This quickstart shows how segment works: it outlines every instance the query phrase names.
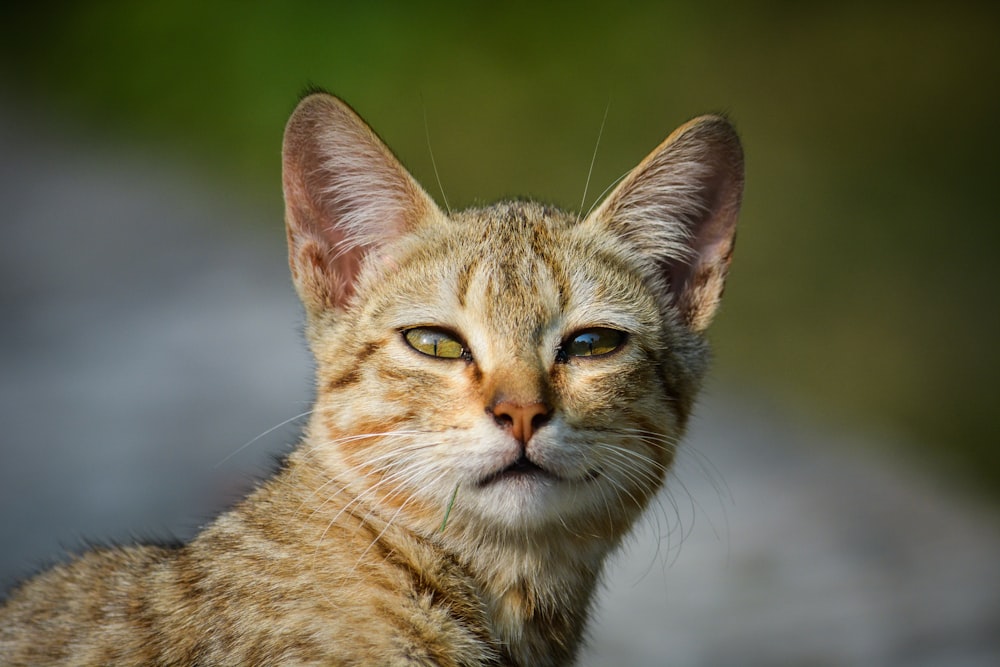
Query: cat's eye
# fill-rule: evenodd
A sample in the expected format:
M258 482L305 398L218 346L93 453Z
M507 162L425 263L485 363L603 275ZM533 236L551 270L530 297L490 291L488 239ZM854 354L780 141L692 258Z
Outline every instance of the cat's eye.
M414 349L429 356L448 359L471 358L469 352L455 334L442 329L431 327L416 327L404 331L403 335L408 344Z
M590 357L608 354L620 348L626 340L626 333L609 328L599 327L578 331L569 337L563 344L559 351L558 359L565 361L570 357Z

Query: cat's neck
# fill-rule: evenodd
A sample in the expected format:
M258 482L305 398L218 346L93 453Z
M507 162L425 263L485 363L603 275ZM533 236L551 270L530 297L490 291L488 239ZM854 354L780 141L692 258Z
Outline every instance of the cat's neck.
M563 534L554 529L544 536L505 539L493 533L471 535L471 530L447 541L465 562L480 586L494 630L518 664L548 664L542 656L556 664L569 663L580 641L605 556L615 544L606 540L584 539Z
M287 492L290 484L298 488L300 520L306 517L314 525L302 535L314 534L315 544L308 545L313 555L344 548L392 555L394 560L421 576L432 576L435 571L452 577L459 571L480 602L485 622L497 646L517 665L566 664L576 653L605 556L619 542L619 536L589 535L560 526L531 532L500 531L496 527L450 523L445 531L415 530L392 511L383 511L349 491L337 493L351 484L346 472L321 471L303 457L293 456L279 483ZM344 541L342 529L355 532L354 537ZM330 553L328 557L343 559L343 554ZM330 528L334 522L339 524L337 531ZM340 539L330 539L336 532Z

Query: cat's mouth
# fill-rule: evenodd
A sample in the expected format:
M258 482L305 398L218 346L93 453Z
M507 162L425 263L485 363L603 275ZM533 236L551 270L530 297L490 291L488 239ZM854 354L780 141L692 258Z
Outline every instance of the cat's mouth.
M522 454L520 458L506 467L489 474L479 482L477 486L484 487L502 481L534 478L561 481L558 476L535 463Z

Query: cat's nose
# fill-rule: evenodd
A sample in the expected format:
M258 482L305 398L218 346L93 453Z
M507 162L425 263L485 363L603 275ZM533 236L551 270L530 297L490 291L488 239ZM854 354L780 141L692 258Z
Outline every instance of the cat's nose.
M522 404L509 401L499 401L491 409L494 418L498 424L505 428L510 428L512 436L525 446L536 431L549 420L551 409L545 403L537 402Z

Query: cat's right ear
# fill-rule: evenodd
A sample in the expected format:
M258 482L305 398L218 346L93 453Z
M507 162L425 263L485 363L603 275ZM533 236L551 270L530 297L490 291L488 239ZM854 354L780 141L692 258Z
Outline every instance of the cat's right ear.
M283 179L290 266L296 289L309 315L343 308L354 294L358 275L369 255L430 217L441 215L436 205L363 120L344 102L327 93L314 93L304 98L296 108L286 126L283 145Z

